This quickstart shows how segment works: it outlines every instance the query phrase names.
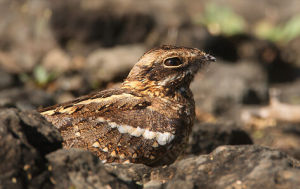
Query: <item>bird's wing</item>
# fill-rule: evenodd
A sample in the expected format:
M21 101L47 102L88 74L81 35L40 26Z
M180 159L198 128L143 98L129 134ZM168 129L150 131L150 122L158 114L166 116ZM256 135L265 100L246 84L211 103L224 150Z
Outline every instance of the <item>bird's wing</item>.
M100 121L101 119L113 121L115 119L119 119L115 116L127 114L128 111L142 109L150 105L151 103L147 101L147 99L125 89L112 89L110 90L106 90L93 94L84 96L76 99L72 101L56 105L38 110L42 115L56 127L61 130L66 127L82 122L86 121L90 122L95 121ZM117 120L118 122L127 120Z
M111 161L115 161L114 158L133 157L137 160L139 158L143 158L148 152L148 158L152 159L150 146L157 150L164 150L163 146L170 143L174 137L174 133L171 132L180 124L177 119L171 118L165 115L171 112L160 112L159 106L165 106L160 103L154 107L150 100L133 92L120 89L113 90L108 90L92 95L82 97L67 103L61 104L40 110L42 115L55 126L59 129L64 139L64 146L68 148L72 147L88 149L94 152L102 159L106 159L111 158Z

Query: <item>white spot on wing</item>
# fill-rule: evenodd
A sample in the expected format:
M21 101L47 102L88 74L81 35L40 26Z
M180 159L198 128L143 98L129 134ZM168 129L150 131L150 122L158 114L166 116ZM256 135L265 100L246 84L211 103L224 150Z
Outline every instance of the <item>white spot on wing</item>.
M142 135L143 135L143 134L145 131L146 130L139 127L136 128L130 133L132 136L139 137Z
M156 138L158 143L161 145L164 145L170 142L174 139L174 135L168 132L163 132L165 133L158 132L157 134L157 138Z
M109 120L106 120L103 118L98 117L97 120L99 122L107 122L110 127L113 128L117 128L119 132L123 134L126 133L130 135L135 137L139 137L141 136L148 140L155 139L159 145L165 145L169 143L174 139L175 135L169 132L163 132L165 133L160 132L150 131L149 129L145 129L138 127L134 127L127 125L120 125L116 123Z
M152 139L156 137L156 134L159 132L154 132L146 129L144 133L143 132L143 137L147 139Z
M118 125L117 127L120 133L130 133L130 130L134 129L133 128L133 127L125 125Z
M111 128L117 128L119 126L114 122L110 122L109 124Z

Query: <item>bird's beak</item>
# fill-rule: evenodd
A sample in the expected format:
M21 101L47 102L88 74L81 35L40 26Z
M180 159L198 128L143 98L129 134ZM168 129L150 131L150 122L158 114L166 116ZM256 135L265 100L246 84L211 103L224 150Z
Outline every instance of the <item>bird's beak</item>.
M216 60L216 58L211 55L207 54L204 55L206 56L204 56L206 61L211 62L215 62Z

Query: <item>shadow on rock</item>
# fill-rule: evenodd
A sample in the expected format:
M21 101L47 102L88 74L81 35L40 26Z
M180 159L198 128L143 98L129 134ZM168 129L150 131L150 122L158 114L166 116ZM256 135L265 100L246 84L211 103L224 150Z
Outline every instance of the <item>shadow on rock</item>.
M207 154L211 152L219 146L224 145L236 145L249 144L253 144L252 140L246 131L244 131L237 126L233 123L228 123L225 122L221 123L197 123L193 126L193 130L190 139L189 145L187 150L187 154L193 154L197 155L202 154Z
M169 166L151 167L140 164L102 164L100 160L90 152L77 149L63 150L61 146L62 139L57 130L36 112L22 111L12 108L0 109L0 157L2 161L0 165L0 185L9 188L263 188L295 188L300 185L299 177L300 171L300 162L279 151L263 147L250 145L238 146L220 146L210 154L194 156L179 160ZM234 143L236 135L238 140L243 134L235 135L241 131L229 126L220 134L212 134L211 139L202 138L198 135L193 134L192 138L199 139L198 144L207 140L213 141L217 140ZM217 133L221 124L206 126L212 130L207 133ZM195 127L197 133L205 136L206 131L199 127Z
M19 110L10 108L12 109L0 109L0 157L1 161L0 168L0 185L9 188L21 188L29 187L40 188L43 186L48 186L50 183L47 173L47 167L44 155L61 147L62 138L56 129L36 112L20 112Z

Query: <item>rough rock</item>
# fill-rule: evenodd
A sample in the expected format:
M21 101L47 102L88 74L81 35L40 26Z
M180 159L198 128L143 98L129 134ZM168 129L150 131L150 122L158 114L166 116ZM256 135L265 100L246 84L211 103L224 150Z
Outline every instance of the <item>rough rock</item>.
M109 172L115 175L123 180L127 182L129 182L133 181L140 185L142 185L148 182L150 182L153 174L156 170L160 170L161 168L155 169L157 168L152 168L146 165L142 164L121 164L113 163L111 164L105 164L105 169ZM168 168L167 166L163 166L165 167L162 169Z
M62 139L58 131L45 120L41 115L36 112L21 112L16 109L11 108L7 109L0 109L0 157L1 161L0 168L0 186L7 188L21 188L25 187L40 188L50 183L46 170L46 162L44 155L61 147Z
M264 147L252 145L246 145L242 146L220 146L210 154L191 157L180 160L169 166L150 168L146 166L134 164L118 165L106 165L107 169L119 177L127 177L127 181L131 179L143 183L144 188L267 188L297 188L300 183L299 177L300 169L300 162L288 156L284 153Z
M97 157L89 152L76 149L66 150L56 150L62 148L62 139L57 129L48 122L38 113L34 111L20 111L13 108L7 109L0 109L0 158L2 161L0 165L0 188L68 188L72 187L79 188L137 188L136 184L132 182L127 182L123 181L107 171Z
M227 122L223 122L213 123L196 123L193 127L192 133L190 136L190 140L189 145L186 152L188 154L193 154L197 155L202 154L207 154L211 152L219 146L224 145L236 145L249 144L253 144L252 140L248 133L240 128L235 124L231 122Z
M299 175L300 173L300 162L282 152L263 147L253 145L235 146L220 146L208 155L202 155L186 157L168 166L156 167L149 167L145 165L137 164L102 164L100 160L90 152L77 149L72 149L68 150L60 149L62 140L57 130L42 118L37 112L27 111L22 111L12 108L0 109L0 157L2 161L0 165L0 185L6 188L103 188L214 188L295 188L300 185Z
M295 158L300 159L300 148L299 150L300 142L300 125L299 123L277 122L276 126L269 125L265 125L265 127L253 129L249 129L251 133L254 143L259 145L266 146L285 152L291 156Z
M0 50L0 66L3 71L10 73L20 73L22 72L22 68L20 68L16 62L15 57L11 54L13 53L7 52L1 52Z
M151 41L156 39L160 33L158 30L162 29L166 32L176 34L176 29L178 28L188 21L187 12L186 10L182 8L183 4L181 0L151 1L144 1L126 0L128 1L116 0L112 1L108 0L99 1L99 2L91 0L69 0L67 1L56 1L52 5L53 17L52 15L51 22L52 28L59 43L63 46L69 48L70 45L78 49L79 46L84 51L88 48L95 49L94 46L111 47L116 45L125 44L141 43L147 40Z
M170 169L175 168L173 179L164 185L167 188L267 188L296 188L300 186L299 173L300 175L300 162L292 158L281 152L258 146L221 146L208 155L203 155L182 160L170 166Z
M290 104L299 105L300 103L300 79L296 80L296 81L283 84L278 84L273 86L274 91L276 96L274 97L278 98L279 101L283 103Z
M290 112L289 114L283 115L282 113L282 117L287 116L290 118L290 121L277 120L275 115L273 118L272 116L264 118L265 117L258 117L258 120L253 119L254 122L249 124L249 123L244 124L244 127L252 137L255 144L266 146L283 151L296 158L300 160L300 148L299 150L300 142L300 123L296 120L298 114L296 110L294 114L288 110L282 109L282 106L273 106L277 111ZM296 80L298 81L288 83L273 85L271 92L272 101L277 100L283 105L287 107L295 107L300 106L300 80ZM248 112L251 112L251 109L257 111L259 110L257 106L251 106L246 108ZM272 107L271 104L264 107ZM294 116L294 120L292 119Z
M213 63L209 66L208 71L199 75L195 79L191 86L197 107L204 111L212 113L215 115L220 116L226 115L231 118L228 120L239 120L239 114L237 110L241 104L253 104L266 103L268 98L268 86L266 77L261 67L257 64L253 62L243 62L235 64L228 64L218 61L217 63Z
M252 3L249 1L242 2L238 2L234 0L207 0L201 1L194 0L190 1L184 1L185 5L188 7L189 13L191 16L199 14L197 11L199 7L203 6L207 3L212 3L217 5L221 7L229 7L246 21L250 28L254 27L259 21L272 21L273 24L285 23L287 20L300 11L299 4L299 0L289 0L288 3L279 0L267 1L269 0L260 1L256 3ZM278 14L274 15L268 14L265 12L266 8L271 12L275 12ZM255 9L255 14L252 13Z
M88 85L87 81L85 81L83 77L79 74L71 74L73 75L62 76L56 79L58 80L55 81L57 89L57 90L70 91L75 91L79 93L85 92L87 93L91 91L87 91Z
M300 44L300 36L298 36L298 37L294 39L284 46L281 50L283 51L282 54L283 58L290 62L294 63L297 67L299 70L300 64L300 56L298 52L299 52Z
M7 89L0 92L0 107L16 107L22 110L32 110L37 108L41 106L45 107L54 104L54 101L53 97L49 94L43 91L38 89L22 88L10 88L12 89Z
M127 45L125 46L119 46L112 48L99 49L95 51L90 54L87 60L86 68L85 69L88 74L89 81L107 82L117 78L125 78L133 66L143 54L146 50L145 46L139 45Z
M3 18L0 22L1 28L0 26L0 65L7 71L15 73L22 73L26 71L30 71L33 69L40 59L47 51L56 46L55 40L50 29L49 20L51 16L51 12L48 7L48 3L45 1L32 0L20 1L14 1L4 0L0 2L0 17ZM2 50L5 53L1 53ZM5 55L5 57L1 56L1 55Z
M12 87L15 82L14 79L13 75L10 74L1 70L1 67L0 69L0 90L10 87Z
M51 181L54 185L55 188L68 188L72 187L77 188L118 188L122 189L129 188L138 188L134 182L130 181L128 183L118 178L114 175L105 170L104 165L100 162L98 158L89 152L77 149L73 149L69 150L59 150L46 156L49 161L49 165L48 168L51 173Z
M71 58L66 52L61 49L53 49L46 54L42 61L42 66L48 71L59 73L65 72L71 70L73 66L72 65Z

